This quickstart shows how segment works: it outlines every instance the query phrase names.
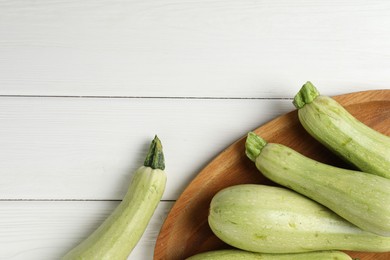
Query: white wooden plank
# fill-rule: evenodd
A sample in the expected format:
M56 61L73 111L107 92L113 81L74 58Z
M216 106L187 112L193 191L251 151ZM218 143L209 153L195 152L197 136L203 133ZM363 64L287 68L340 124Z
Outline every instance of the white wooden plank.
M390 33L390 1L310 1L266 0L220 1L212 0L190 1L157 0L143 1L102 0L92 1L2 0L0 6L0 95L84 95L214 97L291 97L299 86L309 79L332 95L367 89L390 88Z
M164 148L168 181L164 199L174 200L203 167L221 151L249 131L270 120L293 109L291 100L216 99L136 99L78 98L9 98L2 97L0 101L0 198L5 199L121 199L126 191L134 170L142 164L151 140L156 133L162 141Z
M52 260L59 259L68 251L89 235L92 231L96 229L118 204L118 201L16 201L0 201L0 259L25 260ZM161 226L174 202L161 202L158 207L141 239L133 251L128 259L139 260L149 260L153 258L153 253L156 239Z

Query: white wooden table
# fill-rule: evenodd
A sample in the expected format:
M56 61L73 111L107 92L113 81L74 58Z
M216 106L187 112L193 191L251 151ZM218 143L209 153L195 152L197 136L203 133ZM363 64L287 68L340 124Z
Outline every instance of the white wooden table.
M265 0L221 1L205 0L195 1L151 0L139 1L101 0L95 1L1 0L0 5L0 259L58 259L95 229L120 201L126 190L134 170L141 165L151 140L156 133L163 142L168 176L168 184L163 198L147 230L129 259L142 260L152 259L155 241L167 213L182 191L204 166L226 147L249 131L277 116L293 110L291 99L305 81L311 80L323 94L332 95L371 89L388 89L390 85L390 2L385 0L367 1L311 1Z

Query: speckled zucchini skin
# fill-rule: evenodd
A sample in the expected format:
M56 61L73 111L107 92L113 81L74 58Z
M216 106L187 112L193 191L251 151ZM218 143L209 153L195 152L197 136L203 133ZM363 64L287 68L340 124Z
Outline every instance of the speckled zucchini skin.
M94 259L105 260L126 260L137 243L143 234L154 212L160 201L165 189L166 181L166 174L164 171L164 159L161 144L157 136L152 143L144 165L135 172L127 192L121 202L109 217L88 237L64 256L62 260L90 260Z
M249 157L255 162L256 166L263 175L275 182L289 188L314 200L325 206L352 223L364 230L383 236L390 236L390 179L358 171L339 168L330 165L324 164L306 157L292 149L280 144L270 143L266 143L265 140L253 133L249 133L246 142L246 150Z
M353 260L350 256L345 253L338 251L329 251L309 252L305 253L283 254L277 254L257 253L234 249L228 249L224 250L219 250L202 253L193 256L186 259L187 260L312 260Z
M209 225L214 234L226 243L236 248L252 252L269 253L295 253L326 250L343 250L385 252L390 250L390 237L383 237L362 230L334 213L322 205L295 192L285 188L251 184L243 184L229 187L218 192L213 198L210 205L210 210L208 219Z
M344 107L331 97L321 95L311 82L307 82L296 95L293 103L298 109L298 114L299 120L308 133L336 154L359 169L365 172L375 174L390 179L390 137L378 132L364 124L351 115Z

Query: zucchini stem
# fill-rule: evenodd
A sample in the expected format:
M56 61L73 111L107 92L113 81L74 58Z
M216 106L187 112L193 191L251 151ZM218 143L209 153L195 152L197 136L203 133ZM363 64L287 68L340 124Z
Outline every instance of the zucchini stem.
M148 153L144 162L144 166L149 167L153 169L157 169L164 170L165 168L165 163L164 156L160 139L156 135L150 145Z
M246 139L245 148L246 148L245 152L249 159L255 162L256 158L260 155L262 149L266 146L267 142L264 139L257 135L253 132L249 132Z
M307 81L301 88L297 94L295 96L293 102L294 106L298 109L302 108L305 104L308 104L312 102L316 97L320 95L319 91L317 90L313 84L309 81Z

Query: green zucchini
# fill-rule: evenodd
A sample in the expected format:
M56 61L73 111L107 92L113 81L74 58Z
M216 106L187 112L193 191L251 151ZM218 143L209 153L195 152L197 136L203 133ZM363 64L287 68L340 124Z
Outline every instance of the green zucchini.
M385 177L390 179L390 137L378 132L364 124L351 115L348 111L335 100L330 97L321 95L311 82L306 82L296 95L293 102L298 111L299 120L307 132L329 149L362 171Z
M101 259L114 260L127 259L131 252L138 242L145 230L164 192L166 183L166 174L164 171L165 166L161 143L157 135L152 142L143 166L137 169L135 172L127 192L121 202L108 218L87 238L63 257L64 260L87 259Z
M239 249L253 252L268 253L296 253L329 250L348 250L369 252L383 252L390 251L390 237L383 237L362 230L339 216L322 205L296 192L280 187L251 184L241 184L225 188L216 193L211 201L208 219L209 226L215 235L227 244Z
M390 236L390 180L379 176L353 170L339 168L316 161L307 157L284 145L273 143L268 143L259 136L253 133L249 133L246 142L246 153L249 158L254 161L259 171L265 176L276 183L292 189L322 204L352 223L364 230L375 233L382 236Z
M201 253L190 257L185 260L306 260L310 259L317 260L353 260L350 256L343 252L337 251L328 251L308 252L304 253L282 254L276 254L258 253L235 249L226 249L222 250L218 250Z

